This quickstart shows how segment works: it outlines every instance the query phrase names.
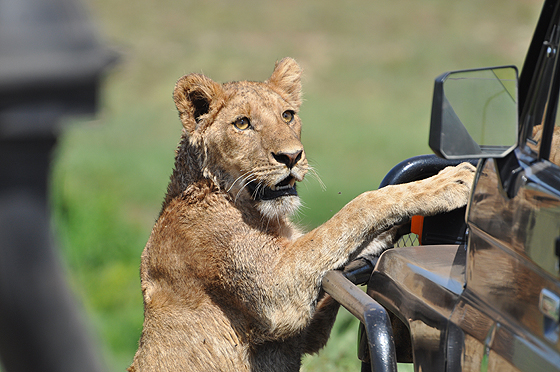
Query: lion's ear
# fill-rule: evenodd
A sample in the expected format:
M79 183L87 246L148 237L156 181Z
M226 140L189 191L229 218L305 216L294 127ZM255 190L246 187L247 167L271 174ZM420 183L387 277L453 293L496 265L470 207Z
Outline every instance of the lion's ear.
M203 124L202 116L209 113L217 102L223 97L223 91L221 85L215 82L206 76L199 74L190 74L184 76L176 82L174 93L174 100L183 125L191 134L200 128Z
M293 58L286 57L276 63L275 68L270 78L266 82L268 84L281 89L286 95L289 100L298 108L301 104L301 81L302 69Z

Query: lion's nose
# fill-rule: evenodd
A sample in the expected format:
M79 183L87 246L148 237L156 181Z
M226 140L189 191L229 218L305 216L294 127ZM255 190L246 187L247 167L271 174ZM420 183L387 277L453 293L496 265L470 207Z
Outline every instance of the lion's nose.
M299 150L295 152L284 152L272 153L273 156L276 161L280 163L284 164L290 169L292 168L298 163L302 156L303 150Z

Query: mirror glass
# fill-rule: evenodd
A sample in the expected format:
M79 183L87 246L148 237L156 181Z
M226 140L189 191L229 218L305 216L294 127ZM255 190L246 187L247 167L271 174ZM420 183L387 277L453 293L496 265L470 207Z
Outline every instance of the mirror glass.
M451 159L470 157L500 157L504 156L516 147L518 137L517 132L518 113L517 108L517 69L512 66L493 68L445 73L436 80L436 88L434 94L434 105L432 115L432 130L436 130L435 136L439 137L432 141L432 132L430 136L430 144L436 153L446 158ZM431 145L436 141L437 150Z

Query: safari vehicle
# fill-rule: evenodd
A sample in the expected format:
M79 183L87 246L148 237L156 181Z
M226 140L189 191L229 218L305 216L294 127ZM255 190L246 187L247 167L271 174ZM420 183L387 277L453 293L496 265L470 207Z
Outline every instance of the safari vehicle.
M465 160L477 163L477 170L469 203L465 209L423 219L416 217L404 228L404 233L415 232L418 242L412 246L389 249L376 259L354 261L342 271L329 272L323 282L323 288L361 320L361 329L358 357L362 360L362 371L396 371L396 362L414 363L414 371L560 371L560 169L558 165L560 140L555 136L560 85L560 0L546 0L519 77L515 67L502 67L444 73L435 82L429 143L436 154L409 159L396 166L385 178L381 186L411 181L433 175L444 167ZM353 284L367 284L366 294Z

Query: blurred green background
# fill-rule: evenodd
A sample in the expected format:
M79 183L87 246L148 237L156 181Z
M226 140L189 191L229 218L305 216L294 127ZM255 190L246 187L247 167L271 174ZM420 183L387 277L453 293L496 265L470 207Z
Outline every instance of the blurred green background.
M163 200L181 128L171 96L176 79L189 72L202 72L218 82L234 80L263 80L268 78L278 58L293 56L304 68L303 140L309 159L320 175L326 189L310 176L299 189L305 206L295 219L306 228L315 228L362 191L376 188L386 172L395 164L411 156L430 153L427 143L433 79L443 71L508 64L521 66L542 4L538 1L469 0L383 1L256 1L88 0L85 4L102 37L122 54L120 64L106 76L102 91L100 114L93 121L68 123L58 147L52 177L52 202L56 230L72 285L85 308L111 371L122 371L129 365L136 349L143 317L138 268L142 251ZM328 345L318 356L305 357L303 371L359 371L356 355L357 321L342 310Z

